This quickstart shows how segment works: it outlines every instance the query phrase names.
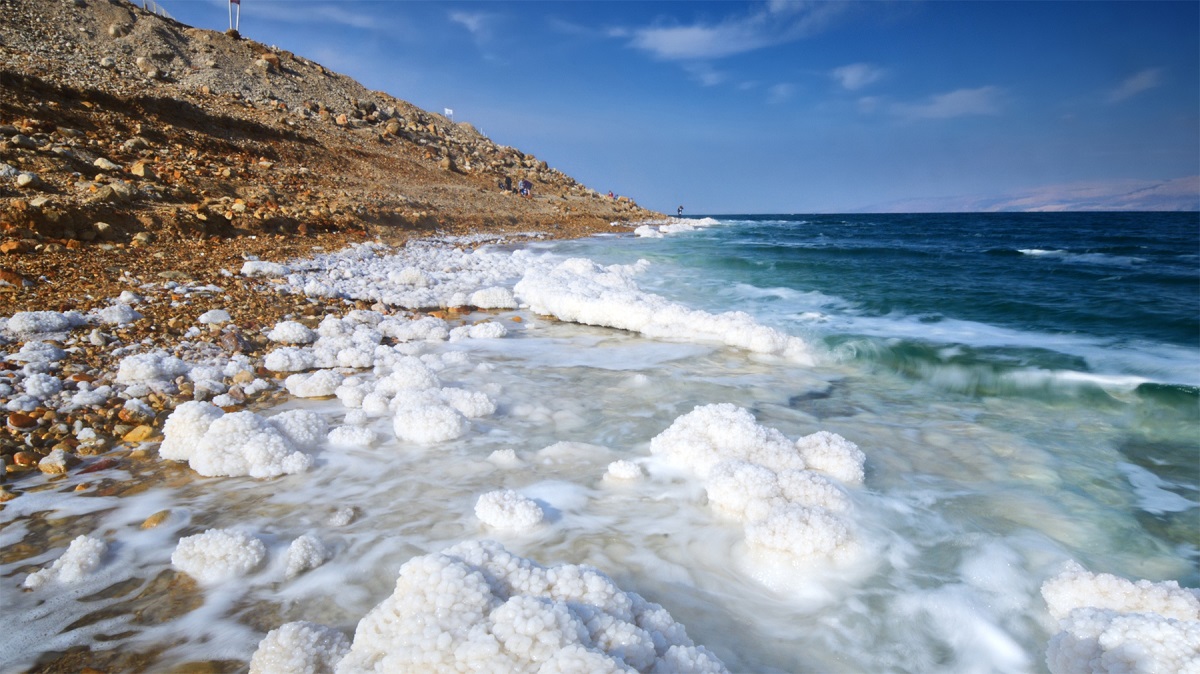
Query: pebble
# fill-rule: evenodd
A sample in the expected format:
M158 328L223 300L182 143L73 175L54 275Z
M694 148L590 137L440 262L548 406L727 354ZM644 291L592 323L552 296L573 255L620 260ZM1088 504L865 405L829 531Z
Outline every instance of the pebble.
M170 516L171 512L169 509L159 511L146 518L140 526L141 529L149 529L157 527L165 521Z
M79 463L79 458L60 449L55 449L38 463L38 467L43 473L51 475L65 474L69 468Z
M121 166L104 157L98 157L93 163L94 166L103 170L110 171L116 171L121 169Z

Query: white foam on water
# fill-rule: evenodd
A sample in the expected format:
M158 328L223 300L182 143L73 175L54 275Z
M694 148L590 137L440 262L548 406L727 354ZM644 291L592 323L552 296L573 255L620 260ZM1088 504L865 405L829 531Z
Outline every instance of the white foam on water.
M593 564L619 588L660 604L732 671L1037 671L1057 629L1038 591L1066 559L1086 554L1133 577L1170 578L1192 573L1186 551L1164 549L1137 521L1140 510L1165 500L1163 485L1146 483L1131 492L1116 449L1126 429L1104 414L1072 407L1069 427L1036 400L968 399L838 362L811 364L674 335L646 335L542 319L527 311L506 311L507 335L448 342L453 325L435 320L398 324L368 313L322 325L320 338L360 346L388 330L397 347L369 351L376 368L348 368L336 398L299 398L260 414L254 428L299 410L340 431L333 440L300 422L275 430L312 461L305 471L271 477L200 478L183 464L157 465L152 489L122 497L69 491L121 472L28 477L0 515L0 542L7 551L29 545L36 554L6 557L0 571L6 614L20 616L0 638L0 646L12 668L28 668L41 654L82 644L125 652L165 650L153 666L160 671L200 659L249 662L271 630L303 620L353 639L356 626L394 593L404 563L493 535L513 554L544 566ZM749 424L710 424L710 436L752 437L741 460L794 453L798 465L770 464L776 480L811 463L845 486L814 480L790 484L821 503L796 511L782 487L764 497L768 519L778 505L780 523L825 522L816 507L843 515L863 555L816 564L789 554L765 559L748 538L745 524L715 506L735 507L696 476L721 462L657 459L651 442L692 410L720 402L747 412ZM432 251L421 248L394 258L366 246L344 257L288 266L286 287L439 303L514 281L532 269L549 274L562 260L498 252ZM181 540L212 529L241 531L262 543L262 561L198 586L173 575L171 556ZM52 593L19 589L27 575L53 564L81 533L104 539L109 549L99 567ZM474 513L481 495L506 490L520 495L543 513L540 524L528 531L490 531ZM395 427L398 411L437 407L462 416L460 434L426 443ZM687 306L650 299L617 270L588 266L589 284L612 273L618 309L652 305L692 317ZM861 448L866 466L837 451L838 443L813 441L806 455L795 442L820 431L835 433ZM267 641L285 644L306 633L340 650L335 633L293 626ZM175 600L196 599L164 621L134 619L160 609L165 585ZM137 383L175 365L159 357L129 371ZM611 465L638 466L641 478L612 484ZM166 510L157 527L141 528L148 517Z

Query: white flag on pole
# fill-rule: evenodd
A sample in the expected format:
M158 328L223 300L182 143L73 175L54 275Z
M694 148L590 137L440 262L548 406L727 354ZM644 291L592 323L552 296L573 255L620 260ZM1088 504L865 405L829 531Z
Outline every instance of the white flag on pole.
M454 112L453 110L449 108L445 108L444 111L444 115L449 118L453 117Z

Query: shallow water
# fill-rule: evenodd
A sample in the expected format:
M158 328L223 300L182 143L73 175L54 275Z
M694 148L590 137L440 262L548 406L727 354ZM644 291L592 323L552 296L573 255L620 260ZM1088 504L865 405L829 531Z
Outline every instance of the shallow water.
M370 423L380 439L373 447L323 447L309 472L270 480L196 477L186 466L164 463L141 493L126 496L64 495L91 476L70 476L8 503L0 516L5 614L22 616L3 637L4 671L21 671L41 656L79 643L155 654L153 672L195 660L247 661L265 632L291 619L330 624L350 636L357 621L392 590L398 569L410 557L485 536L542 563L588 563L665 608L734 672L1043 672L1046 642L1056 629L1039 594L1040 584L1070 558L1095 571L1200 585L1195 390L1149 383L1151 372L1072 368L1072 344L1097 344L1112 355L1113 335L1065 334L1062 351L1033 340L1033 364L988 343L863 330L861 302L793 282L778 287L694 273L708 231L659 241L605 239L561 244L554 250L614 263L644 256L653 262L641 285L685 304L716 312L738 307L822 346L816 367L721 346L653 340L617 330L564 323L519 310L465 316L467 322L488 317L509 327L507 338L423 343L422 354L466 351L468 360L439 371L443 385L485 391L499 404L496 414L474 420L466 437L425 447L397 440L386 417ZM731 402L792 439L824 429L857 443L867 457L865 486L849 490L855 527L867 554L850 566L763 561L746 548L741 527L712 512L700 481L650 455L648 442L695 406ZM256 534L268 545L268 563L248 577L202 590L168 571L176 540L211 527L236 527ZM81 532L101 536L114 544L102 569L86 582L50 592L18 589L26 574L52 561ZM478 495L506 486L540 502L547 520L531 533L491 531L473 515ZM284 551L301 534L315 534L335 553L329 563L285 582ZM1103 385L1028 378L1053 361L1057 372L1138 377L1139 383ZM603 480L609 462L635 460L648 474L642 481L619 483ZM337 399L293 401L284 406L319 411L334 427L347 413ZM139 529L143 519L166 508L172 514L156 529ZM495 450L514 449L518 466L488 459ZM831 317L821 322L801 317L815 309ZM993 332L1031 329L987 324ZM948 313L942 321L982 319ZM354 521L336 521L350 507ZM24 556L21 545L44 551Z

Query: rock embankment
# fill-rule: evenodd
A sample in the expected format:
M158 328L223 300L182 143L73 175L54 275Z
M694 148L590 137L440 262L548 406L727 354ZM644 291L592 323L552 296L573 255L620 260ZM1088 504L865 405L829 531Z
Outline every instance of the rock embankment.
M180 380L171 392L155 393L145 410L118 396L84 395L69 412L13 403L16 398L52 378L71 392L101 391L114 382L116 362L132 353L154 351L246 357L256 378L265 346L261 331L286 317L315 324L324 316L367 307L335 298L280 297L236 272L248 258L280 262L370 239L398 243L415 236L574 237L659 216L625 200L608 199L529 154L496 144L474 129L363 86L300 56L240 37L189 27L121 0L0 0L0 269L0 317L43 311L88 315L111 310L121 293L136 293L137 320L97 320L95 325L61 334L10 338L0 346L0 388L4 419L0 427L0 475L11 478L0 499L15 496L21 473L102 470L141 442L158 437L165 412L196 395L192 382ZM221 383L244 405L269 403L278 386L251 392L232 378ZM501 186L532 181L534 198L523 198ZM228 320L207 323L199 318L214 310L229 313Z

